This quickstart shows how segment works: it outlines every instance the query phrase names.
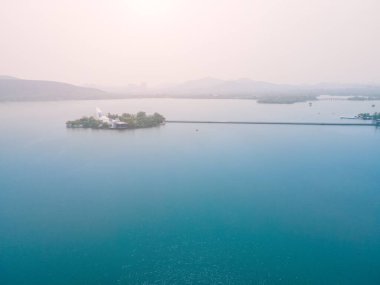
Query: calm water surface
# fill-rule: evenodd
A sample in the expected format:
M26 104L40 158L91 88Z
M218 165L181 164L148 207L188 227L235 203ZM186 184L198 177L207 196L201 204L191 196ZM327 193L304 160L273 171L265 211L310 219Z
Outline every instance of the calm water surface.
M54 285L191 284L380 284L380 130L370 127L213 125L167 125L159 128L127 131L66 130L64 121L92 114L97 106L112 113L144 111L162 113L169 119L304 121L337 122L340 116L352 116L358 113L379 111L380 102L375 102L378 107L372 108L370 102L328 101L315 102L311 108L305 103L290 105L259 105L252 101L224 100L184 100L159 99L155 100L129 100L31 103L0 103L0 285Z

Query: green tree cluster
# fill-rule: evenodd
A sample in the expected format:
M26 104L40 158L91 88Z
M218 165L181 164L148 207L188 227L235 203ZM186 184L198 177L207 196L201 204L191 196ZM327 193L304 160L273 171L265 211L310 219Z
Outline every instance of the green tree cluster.
M120 117L119 115L119 120L123 122L127 123L130 128L145 128L158 126L163 123L165 122L165 118L161 115L157 113L155 113L152 115L148 115L144 112L139 112L135 115L133 114L123 113Z
M370 113L360 113L358 116L358 118L365 120L380 120L380 112L375 112L375 113L371 115Z
M96 129L105 128L109 128L110 126L109 124L97 119L93 117L82 117L82 118L72 121L67 121L66 123L67 127L72 128L91 128Z

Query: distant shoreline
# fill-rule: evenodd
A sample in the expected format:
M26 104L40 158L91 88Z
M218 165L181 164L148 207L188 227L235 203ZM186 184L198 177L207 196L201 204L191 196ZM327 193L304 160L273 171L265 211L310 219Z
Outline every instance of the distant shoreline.
M184 99L224 99L247 100L255 100L261 104L290 104L304 102L316 101L320 97L325 95L346 98L350 100L380 100L380 85L368 84L343 84L325 83L310 85L298 85L280 84L253 80L249 79L227 80L223 80L212 78L205 78L197 80L192 80L170 86L149 88L145 86L132 86L114 90L110 89L106 90L92 87L86 87L63 82L42 80L28 80L6 76L0 76L0 102L13 102L17 101L28 102L79 100L102 100L163 98Z

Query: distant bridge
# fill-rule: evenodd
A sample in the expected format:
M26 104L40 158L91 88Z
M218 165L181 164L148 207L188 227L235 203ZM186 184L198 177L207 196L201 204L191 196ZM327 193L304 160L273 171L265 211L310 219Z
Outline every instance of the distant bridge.
M207 121L187 120L167 120L166 123L187 124L230 124L253 125L296 125L319 126L373 126L371 127L380 125L379 124L373 123L335 123L313 122L277 122L255 121Z

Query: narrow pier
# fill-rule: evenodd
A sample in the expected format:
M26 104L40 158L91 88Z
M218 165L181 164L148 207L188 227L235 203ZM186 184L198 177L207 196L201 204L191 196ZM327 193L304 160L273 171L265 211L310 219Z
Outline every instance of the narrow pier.
M377 124L373 123L367 124L369 123L335 123L313 122L270 122L262 121L264 122L258 121L207 121L185 120L167 120L166 123L187 124L243 124L248 125L246 124L253 125L295 125L318 126L377 126Z

